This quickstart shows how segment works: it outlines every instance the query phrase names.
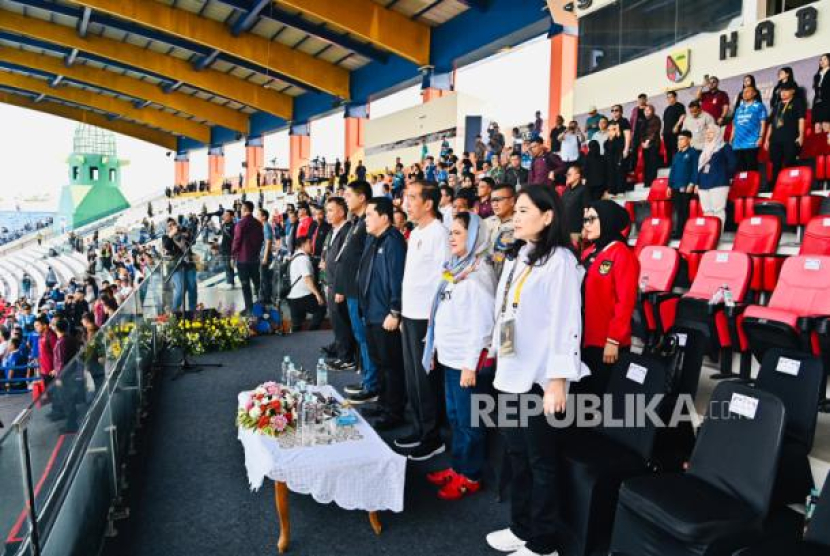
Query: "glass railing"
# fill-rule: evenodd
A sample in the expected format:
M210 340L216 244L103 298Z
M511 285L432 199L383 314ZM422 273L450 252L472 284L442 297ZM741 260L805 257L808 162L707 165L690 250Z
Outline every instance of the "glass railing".
M136 427L140 424L146 389L152 378L152 362L160 354L156 325L159 316L169 313L172 299L172 274L180 270L179 261L166 261L158 264L99 330L81 345L77 353L40 397L35 400L11 423L0 429L0 532L4 540L4 555L35 554L96 554L105 536L115 534L118 521L129 513L122 500L126 478L124 470Z

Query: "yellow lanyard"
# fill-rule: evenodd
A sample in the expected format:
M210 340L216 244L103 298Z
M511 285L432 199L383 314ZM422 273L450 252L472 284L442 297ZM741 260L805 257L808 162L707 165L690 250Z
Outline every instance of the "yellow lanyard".
M513 306L514 310L517 308L520 300L522 290L529 275L532 270L532 266L528 266L523 271L517 283L513 298ZM518 260L511 269L506 282L501 310L502 317L506 312L508 295L513 281L513 277Z

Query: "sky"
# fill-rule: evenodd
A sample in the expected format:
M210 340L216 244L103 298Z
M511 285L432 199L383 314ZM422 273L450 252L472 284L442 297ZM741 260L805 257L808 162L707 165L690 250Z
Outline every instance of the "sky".
M73 134L77 124L73 121L0 103L0 119L3 131L0 135L0 210L9 209L19 203L23 210L54 210L62 186L68 182L68 168L65 161L71 151ZM542 110L543 117L547 117L549 89L550 46L544 36L457 70L456 91L482 99L487 107L486 118L499 122L502 130L532 121L535 110ZM128 200L135 201L160 192L172 182L174 174L173 156L167 156L168 150L119 134L117 140L119 157L130 162L122 171L122 189ZM311 122L311 157L323 156L330 161L343 154L344 147L344 123L342 114L335 114ZM419 85L371 102L369 116L377 118L421 103ZM275 158L277 167L287 167L289 156L289 143L287 131L265 135L265 159L268 166ZM245 155L244 142L225 145L225 167L227 176L239 175ZM207 179L207 151L203 149L190 152L190 177L194 180Z

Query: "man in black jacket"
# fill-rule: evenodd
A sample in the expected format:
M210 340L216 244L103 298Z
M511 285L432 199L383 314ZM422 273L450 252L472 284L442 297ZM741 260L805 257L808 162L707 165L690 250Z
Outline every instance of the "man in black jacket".
M375 197L370 200L366 209L365 225L369 238L360 261L358 280L360 309L365 321L370 356L377 369L378 401L381 417L372 424L377 430L389 430L402 424L405 405L405 386L403 370L403 350L400 330L402 301L403 278L406 259L406 241L398 230L393 227L393 206L391 200L384 197ZM349 399L359 398L362 394L356 394Z
M372 197L371 187L366 181L354 181L349 184L345 193L345 201L351 213L351 222L350 229L344 240L344 245L336 259L339 268L336 273L334 284L336 303L346 303L353 333L360 351L360 362L362 370L362 384L348 385L345 389L346 393L351 395L352 403L363 403L376 401L379 387L375 365L369 354L366 332L360 312L358 299L359 293L356 277L358 272L366 240L365 210L368 202Z
M509 165L507 169L505 170L504 183L509 183L517 190L528 183L528 170L522 167L521 162L521 154L517 152L513 152L510 156Z
M343 198L339 197L330 197L326 204L326 211L328 223L330 230L326 236L322 251L321 278L327 283L326 294L328 309L334 334L334 343L330 349L331 357L325 361L332 370L350 370L355 368L354 358L355 342L350 323L348 308L345 301L338 303L335 299L335 284L341 269L338 259L341 254L347 237L351 228L351 223L347 221L348 208Z
M226 210L221 214L220 243L220 253L222 257L225 269L226 281L229 288L233 289L234 285L234 271L232 263L232 247L234 235L234 214L232 210Z

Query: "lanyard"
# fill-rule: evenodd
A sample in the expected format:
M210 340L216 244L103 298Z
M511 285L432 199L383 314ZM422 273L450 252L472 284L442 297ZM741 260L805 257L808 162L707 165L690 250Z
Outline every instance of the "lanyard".
M532 266L528 266L524 270L517 283L516 289L514 293L512 306L515 310L517 308L520 300L522 290L527 279L532 270ZM508 276L505 287L502 304L500 312L502 316L506 313L509 292L512 285L515 270L518 263L518 258L512 267Z

